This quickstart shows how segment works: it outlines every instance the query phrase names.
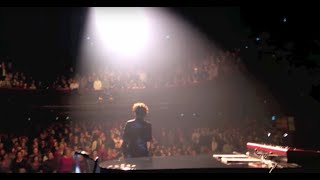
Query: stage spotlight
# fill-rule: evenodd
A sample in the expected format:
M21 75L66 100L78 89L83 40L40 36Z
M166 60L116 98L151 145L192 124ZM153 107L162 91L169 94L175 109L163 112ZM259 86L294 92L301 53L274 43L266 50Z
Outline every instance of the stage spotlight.
M60 119L58 118L60 117L56 117L56 120Z
M141 54L144 49L148 46L149 36L150 33L149 30L150 29L147 16L146 16L143 8L124 8L126 7L118 8L113 8L99 7L94 9L94 14L95 24L98 35L107 51L109 51L116 56L124 58L132 58L136 57Z

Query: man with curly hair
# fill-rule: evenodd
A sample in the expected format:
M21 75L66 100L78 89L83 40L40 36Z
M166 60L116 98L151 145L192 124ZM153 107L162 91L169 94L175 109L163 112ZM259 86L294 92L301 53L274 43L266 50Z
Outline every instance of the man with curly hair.
M125 158L141 157L145 157L149 156L149 151L150 145L152 138L152 126L150 122L145 121L145 117L148 113L149 110L147 105L141 102L140 102L133 104L132 110L135 115L135 119L129 120L126 124L124 129L123 140L122 148Z

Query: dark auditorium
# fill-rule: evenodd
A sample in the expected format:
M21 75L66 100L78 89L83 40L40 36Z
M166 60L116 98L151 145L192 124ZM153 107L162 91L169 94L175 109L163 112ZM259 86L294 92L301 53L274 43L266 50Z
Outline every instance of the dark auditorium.
M0 173L61 173L194 172L257 172L262 173L303 172L320 172L320 141L318 131L320 127L320 30L312 19L317 11L301 7L306 13L295 14L293 8L275 8L270 15L270 9L242 7L213 7L0 7Z

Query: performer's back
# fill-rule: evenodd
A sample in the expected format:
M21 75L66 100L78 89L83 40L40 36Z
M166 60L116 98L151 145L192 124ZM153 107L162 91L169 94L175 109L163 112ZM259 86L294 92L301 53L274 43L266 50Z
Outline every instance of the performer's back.
M147 144L148 141L151 141L152 137L152 132L151 123L147 122L143 120L138 120L135 119L127 121L124 131L124 138L123 136L124 142L124 153L127 158L136 157L141 157L148 156L149 154Z

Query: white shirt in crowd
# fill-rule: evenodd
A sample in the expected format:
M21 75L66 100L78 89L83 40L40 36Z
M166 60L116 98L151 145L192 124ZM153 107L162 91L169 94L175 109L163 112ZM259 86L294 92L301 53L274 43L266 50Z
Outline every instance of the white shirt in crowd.
M76 82L72 82L70 85L70 89L72 90L77 89L79 88L79 84Z
M95 80L93 86L94 90L101 90L102 88L102 82L99 80Z

